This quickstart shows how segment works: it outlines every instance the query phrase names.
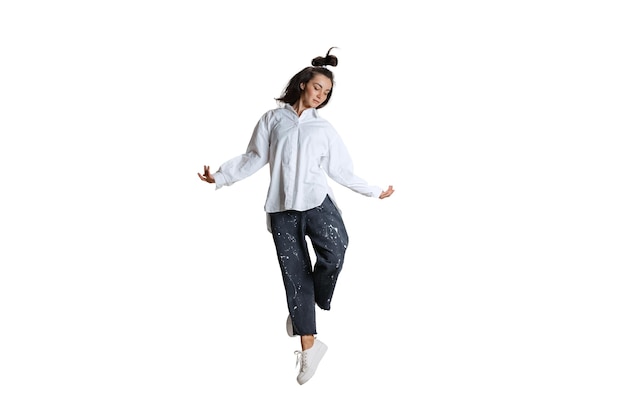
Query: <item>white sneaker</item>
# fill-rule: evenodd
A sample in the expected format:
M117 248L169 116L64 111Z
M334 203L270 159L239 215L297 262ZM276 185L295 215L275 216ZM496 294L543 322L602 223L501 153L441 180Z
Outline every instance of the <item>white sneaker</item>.
M327 351L327 347L324 343L315 338L313 347L303 351L296 351L293 353L297 355L297 361L296 365L300 364L300 371L297 377L298 384L302 385L312 378L315 373L319 363Z
M294 330L292 320L290 315L288 315L286 323L286 327L287 333L290 337L295 337L296 335L294 332Z

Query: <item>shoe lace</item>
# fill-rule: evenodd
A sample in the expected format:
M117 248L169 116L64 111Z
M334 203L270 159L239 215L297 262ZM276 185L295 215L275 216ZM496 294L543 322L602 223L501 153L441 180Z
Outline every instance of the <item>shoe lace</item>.
M306 371L307 367L307 360L306 362L307 357L306 353L302 351L297 350L293 352L296 356L296 369L300 364L300 371L302 372Z

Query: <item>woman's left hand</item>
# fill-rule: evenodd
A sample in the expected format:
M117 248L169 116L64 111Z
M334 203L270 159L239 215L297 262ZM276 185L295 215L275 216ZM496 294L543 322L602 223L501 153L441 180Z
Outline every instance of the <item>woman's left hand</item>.
M393 186L390 185L387 190L382 192L379 197L380 199L384 199L392 195L394 191Z

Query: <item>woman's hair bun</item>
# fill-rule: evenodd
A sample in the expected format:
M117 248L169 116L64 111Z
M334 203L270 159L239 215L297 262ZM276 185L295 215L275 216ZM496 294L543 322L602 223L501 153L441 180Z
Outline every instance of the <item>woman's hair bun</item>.
M315 66L337 66L338 62L338 60L336 56L332 55L330 55L331 50L337 47L331 47L328 51L325 57L318 56L312 60L312 65Z

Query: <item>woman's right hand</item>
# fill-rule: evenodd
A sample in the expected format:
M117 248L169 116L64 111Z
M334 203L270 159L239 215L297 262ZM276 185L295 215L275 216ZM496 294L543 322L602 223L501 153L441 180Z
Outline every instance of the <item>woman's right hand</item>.
M197 173L199 177L202 181L206 181L208 183L215 183L215 178L211 175L209 166L204 166L204 175Z

